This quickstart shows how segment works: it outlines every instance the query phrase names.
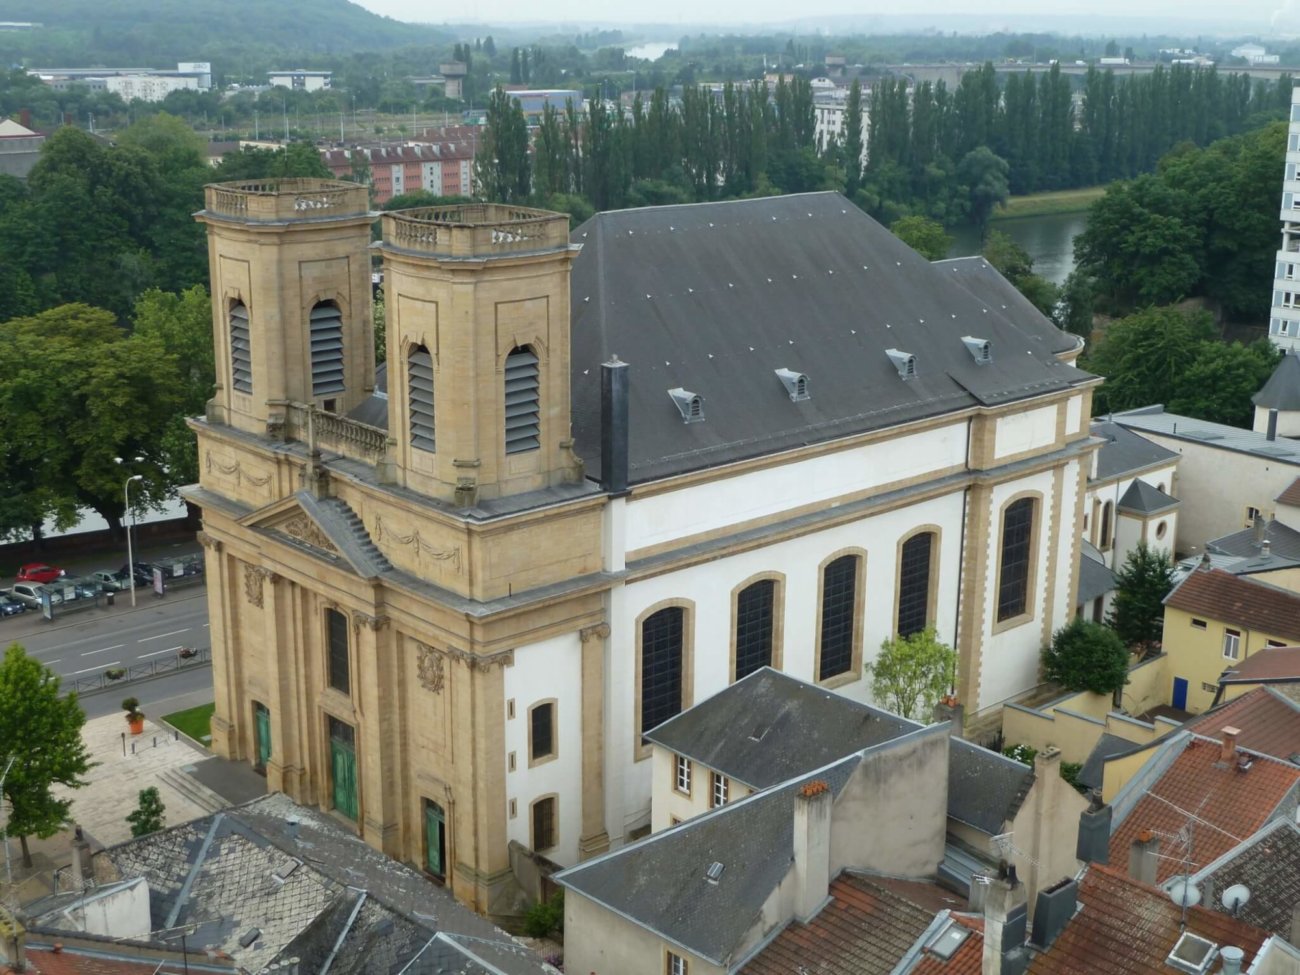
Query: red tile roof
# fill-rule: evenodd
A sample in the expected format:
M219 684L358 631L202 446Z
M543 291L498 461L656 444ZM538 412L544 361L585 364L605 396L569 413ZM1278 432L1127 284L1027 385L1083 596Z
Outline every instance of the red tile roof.
M1295 754L1300 753L1300 706L1267 687L1259 687L1224 705L1189 721L1183 727L1200 735L1218 740L1224 727L1235 727L1240 731L1236 741L1239 747L1287 761Z
M1300 595L1244 576L1235 575L1219 569L1196 569L1164 599L1166 605L1203 617L1300 642Z
M1275 499L1277 503L1294 506L1300 506L1300 477L1298 477Z
M1272 681L1300 680L1300 646L1287 646L1262 649L1238 662L1226 671L1222 679L1232 683L1246 683Z
M1174 971L1164 961L1179 939L1182 912L1163 891L1138 883L1114 867L1091 865L1080 884L1079 898L1083 906L1045 953L1036 954L1029 965L1029 975L1144 975ZM1186 909L1187 930L1220 946L1233 945L1245 951L1243 971L1248 969L1268 933L1225 914L1200 907Z
M896 882L844 872L830 884L831 901L807 924L794 922L741 969L742 975L785 975L802 970L812 975L888 975L935 918L936 909L916 903L918 899L891 888ZM945 903L955 909L964 906L964 900L925 883L931 903Z
M1187 852L1178 835L1195 816L1189 872L1194 872L1214 860L1260 828L1300 779L1300 767L1265 756L1255 756L1251 769L1241 772L1235 763L1220 762L1221 746L1216 742L1194 737L1112 833L1109 852L1111 864L1127 865L1132 841L1144 830L1154 831L1161 839L1157 878L1160 883L1184 869L1181 858Z
M103 952L87 954L75 949L66 949L58 951L29 948L26 953L27 965L22 975L155 975L178 975L185 970L181 961L167 961L160 963L159 959L130 960L99 957ZM0 975L7 975L14 970L0 964Z
M971 930L972 934L947 961L929 952L923 953L917 964L909 971L908 975L982 975L983 934L984 918L970 915L952 915L952 919L958 924Z

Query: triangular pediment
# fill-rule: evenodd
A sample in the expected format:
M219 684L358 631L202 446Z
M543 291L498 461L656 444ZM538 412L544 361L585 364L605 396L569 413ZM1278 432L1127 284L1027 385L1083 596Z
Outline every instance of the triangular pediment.
M356 515L346 503L338 499L319 499L305 491L300 491L255 511L241 519L241 524L298 548L307 549L317 556L347 566L363 578L371 578L391 567L370 540Z

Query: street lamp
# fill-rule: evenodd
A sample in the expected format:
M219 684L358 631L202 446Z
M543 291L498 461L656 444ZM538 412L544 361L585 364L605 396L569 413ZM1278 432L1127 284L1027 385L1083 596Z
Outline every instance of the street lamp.
M133 556L132 533L132 528L134 521L134 516L127 526L128 556L127 572L130 583L131 605L135 608L136 602L135 569ZM129 499L129 487L132 482L143 480L143 475L137 474L128 477L124 483L124 514L131 515L131 510ZM133 459L138 463L143 462L144 458L138 456ZM122 457L116 457L115 461L120 464L124 463Z

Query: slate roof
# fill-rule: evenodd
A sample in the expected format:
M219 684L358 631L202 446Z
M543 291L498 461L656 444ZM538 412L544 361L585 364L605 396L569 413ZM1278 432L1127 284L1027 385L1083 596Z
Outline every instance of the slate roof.
M1111 757L1132 749L1135 745L1132 741L1104 732L1083 764L1077 776L1077 782L1085 787L1098 790L1102 789L1105 761Z
M629 365L630 480L637 483L975 407L1012 402L1090 381L1092 377L1056 359L1057 353L1074 348L1076 340L1037 314L1024 314L1014 302L983 301L962 281L962 268L931 264L837 193L817 193L599 213L574 231L571 240L582 246L571 275L573 434L590 476L599 471L599 366L616 354ZM679 386L703 397L704 421L686 424L666 391ZM808 376L811 398L794 403L773 370L787 368ZM905 381L885 351L892 348L916 355L916 377ZM991 341L992 362L980 366L961 340L966 334Z
M1269 541L1271 559L1293 561L1300 560L1300 532L1275 519L1270 519L1263 527L1263 538ZM1262 546L1255 533L1255 528L1251 527L1234 532L1208 542L1206 547L1207 551L1244 558L1258 557L1262 555Z
M757 789L767 788L866 748L922 728L921 724L844 697L766 666L658 726L646 735L649 740ZM1034 781L1033 768L961 739L953 739L949 764L948 816L995 834L1015 815Z
M931 262L936 267L943 271L948 278L961 286L985 306L1007 311L1022 328L1030 329L1048 339L1054 353L1058 355L1081 349L1084 341L1071 333L1062 330L1046 316L1003 275L982 256L976 255Z
M1081 551L1079 559L1079 580L1076 605L1084 605L1116 588L1116 580L1113 571L1102 562L1092 556L1086 551Z
M1252 403L1257 406L1282 411L1300 411L1300 357L1288 352L1282 359L1262 388L1252 396Z
M1164 962L1182 934L1183 912L1164 891L1138 883L1114 867L1091 864L1081 879L1078 897L1082 906L1046 952L1033 955L1028 970L1030 975L1147 975L1175 971ZM1260 929L1201 905L1186 910L1186 930L1221 946L1234 945L1246 952L1242 971L1247 971L1268 934Z
M1300 506L1300 477L1298 477L1275 499L1276 503L1292 506Z
M1170 509L1182 503L1178 500L1140 479L1135 479L1122 496L1117 506L1121 510L1125 510L1143 514L1149 514Z
M1096 454L1096 474L1094 480L1107 480L1175 461L1179 455L1117 423L1106 420L1093 420L1090 426L1092 436L1102 439L1103 444Z
M1189 735L1167 743L1171 750L1180 749L1166 769L1153 781L1139 772L1115 799L1109 862L1127 865L1132 841L1144 830L1152 830L1162 838L1156 879L1161 883L1184 870L1182 858L1187 858L1193 871L1220 856L1269 821L1300 780L1300 767L1252 752L1253 766L1247 771L1240 771L1235 763L1220 762L1221 744L1202 737ZM1196 819L1190 851L1179 837L1191 817Z
M845 871L829 884L831 900L807 923L793 922L739 970L742 975L785 975L802 971L812 975L835 973L842 975L888 975L934 920L935 910L919 904L873 877ZM952 908L965 906L954 895L946 895Z
M1166 412L1162 406L1156 405L1111 415L1113 421L1135 431L1149 433L1189 442L1196 442L1222 450L1253 455L1275 463L1300 466L1300 441L1278 438L1270 442L1265 434L1231 426Z
M1207 879L1215 894L1211 907L1222 909L1221 896L1231 885L1243 884L1251 894L1236 916L1241 920L1285 938L1291 938L1293 911L1300 902L1300 827L1284 818L1273 821L1194 875L1193 881L1205 889Z
M210 816L123 843L94 855L97 879L143 876L149 882L151 919L153 930L190 926L189 944L221 947L243 967L256 972L276 959L298 956L318 967L338 944L331 973L395 972L439 931L479 939L500 949L500 970L511 975L533 975L542 971L541 959L418 873L375 850L327 817L276 793ZM239 939L256 928L260 932L248 947L242 946Z
M1165 605L1203 617L1289 640L1300 641L1300 595L1247 576L1237 575L1218 569L1192 571L1164 600Z
M646 838L640 842L574 866L553 876L555 881L631 919L688 950L724 967L739 960L732 956L745 934L751 929L765 902L787 873L793 860L793 811L797 787L815 778L826 782L837 797L861 760L853 755L802 778L770 790L754 794ZM716 885L705 878L705 871L713 862L723 863L724 870Z
M1259 687L1184 724L1183 728L1208 738L1220 739L1223 727L1234 727L1240 730L1237 741L1239 747L1287 761L1300 752L1300 706L1271 687ZM1300 656L1300 648L1283 648L1293 662ZM1260 651L1242 663L1275 651Z

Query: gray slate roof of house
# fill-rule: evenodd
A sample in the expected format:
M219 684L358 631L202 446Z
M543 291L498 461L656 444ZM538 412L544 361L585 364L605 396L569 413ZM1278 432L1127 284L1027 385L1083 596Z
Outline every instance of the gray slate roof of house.
M1124 493L1118 504L1119 509L1144 514L1149 514L1173 508L1181 504L1179 500L1161 491L1155 486L1151 485L1140 479L1135 479Z
M1058 327L1027 298L999 271L982 256L977 255L932 262L950 280L959 284L986 307L1007 312L1021 327L1049 337L1054 352L1060 354L1082 347L1082 340Z
M1105 763L1109 758L1134 748L1134 743L1126 739L1107 733L1103 733L1083 764L1077 776L1078 783L1092 789L1101 789Z
M1076 600L1076 605L1084 605L1115 589L1116 585L1114 572L1102 562L1082 550L1079 559L1079 582Z
M1286 938L1291 938L1293 913L1300 900L1300 828L1287 817L1281 817L1268 824L1195 874L1192 879L1203 887L1207 879L1213 878L1214 902L1207 905L1222 911L1220 897L1231 885L1244 884L1250 892L1249 900L1240 908L1239 917L1244 921Z
M1252 526L1207 542L1205 549L1213 554L1235 556L1245 560L1262 556L1262 547L1255 534L1255 530ZM1300 532L1274 519L1264 523L1264 538L1269 542L1271 559L1292 560L1300 559ZM1244 571L1259 571L1270 566L1262 565L1254 569L1244 565L1240 571L1229 566L1228 571L1236 571L1237 575Z
M626 847L562 871L553 878L562 886L576 891L720 966L727 967L745 934L753 927L767 898L786 875L793 858L793 813L796 791L805 781L824 780L838 797L862 758L854 754L771 790L755 793ZM705 878L705 871L715 862L723 864L723 872L716 885Z
M1262 433L1166 412L1161 404L1112 415L1113 421L1130 429L1189 442L1194 442L1218 449L1260 457L1270 462L1300 466L1300 442L1281 437L1271 441Z
M1282 359L1262 388L1252 396L1252 403L1257 406L1284 411L1300 411L1300 356L1288 352Z
M1115 422L1106 420L1093 420L1090 426L1090 434L1103 440L1103 445L1096 454L1096 480L1107 480L1174 460L1178 457L1177 453L1151 441Z
M765 666L654 729L645 736L657 744L758 789L766 788L827 764L849 754L921 729L921 724L858 702ZM999 832L1004 822L1015 815L1034 779L1032 768L961 739L953 739L949 765L948 816L991 833Z
M450 894L410 868L387 857L319 813L276 793L210 816L123 843L95 855L108 860L119 877L145 876L149 884L152 929L194 926L189 943L219 946L247 970L257 971L279 958L302 957L305 971L316 971L336 945L340 945L330 972L346 975L397 971L439 931L466 936L494 945L504 963L496 966L508 975L533 975L542 971L540 958L483 919L458 904ZM248 947L240 946L240 938L257 928L260 933ZM296 830L287 820L297 818Z
M642 482L983 405L1001 404L1067 388L1092 377L1057 360L1056 354L1074 347L1076 339L1012 301L982 300L989 284L972 284L961 266L931 264L837 193L812 194L599 213L575 230L571 239L580 246L571 281L573 434L591 477L600 469L600 364L615 355L629 364L630 481ZM703 397L704 422L685 423L667 391L678 386ZM809 399L794 403L774 371L783 367L808 376ZM916 356L916 378L904 380L885 350L893 348ZM962 340L967 335L991 341L992 361L980 366Z

